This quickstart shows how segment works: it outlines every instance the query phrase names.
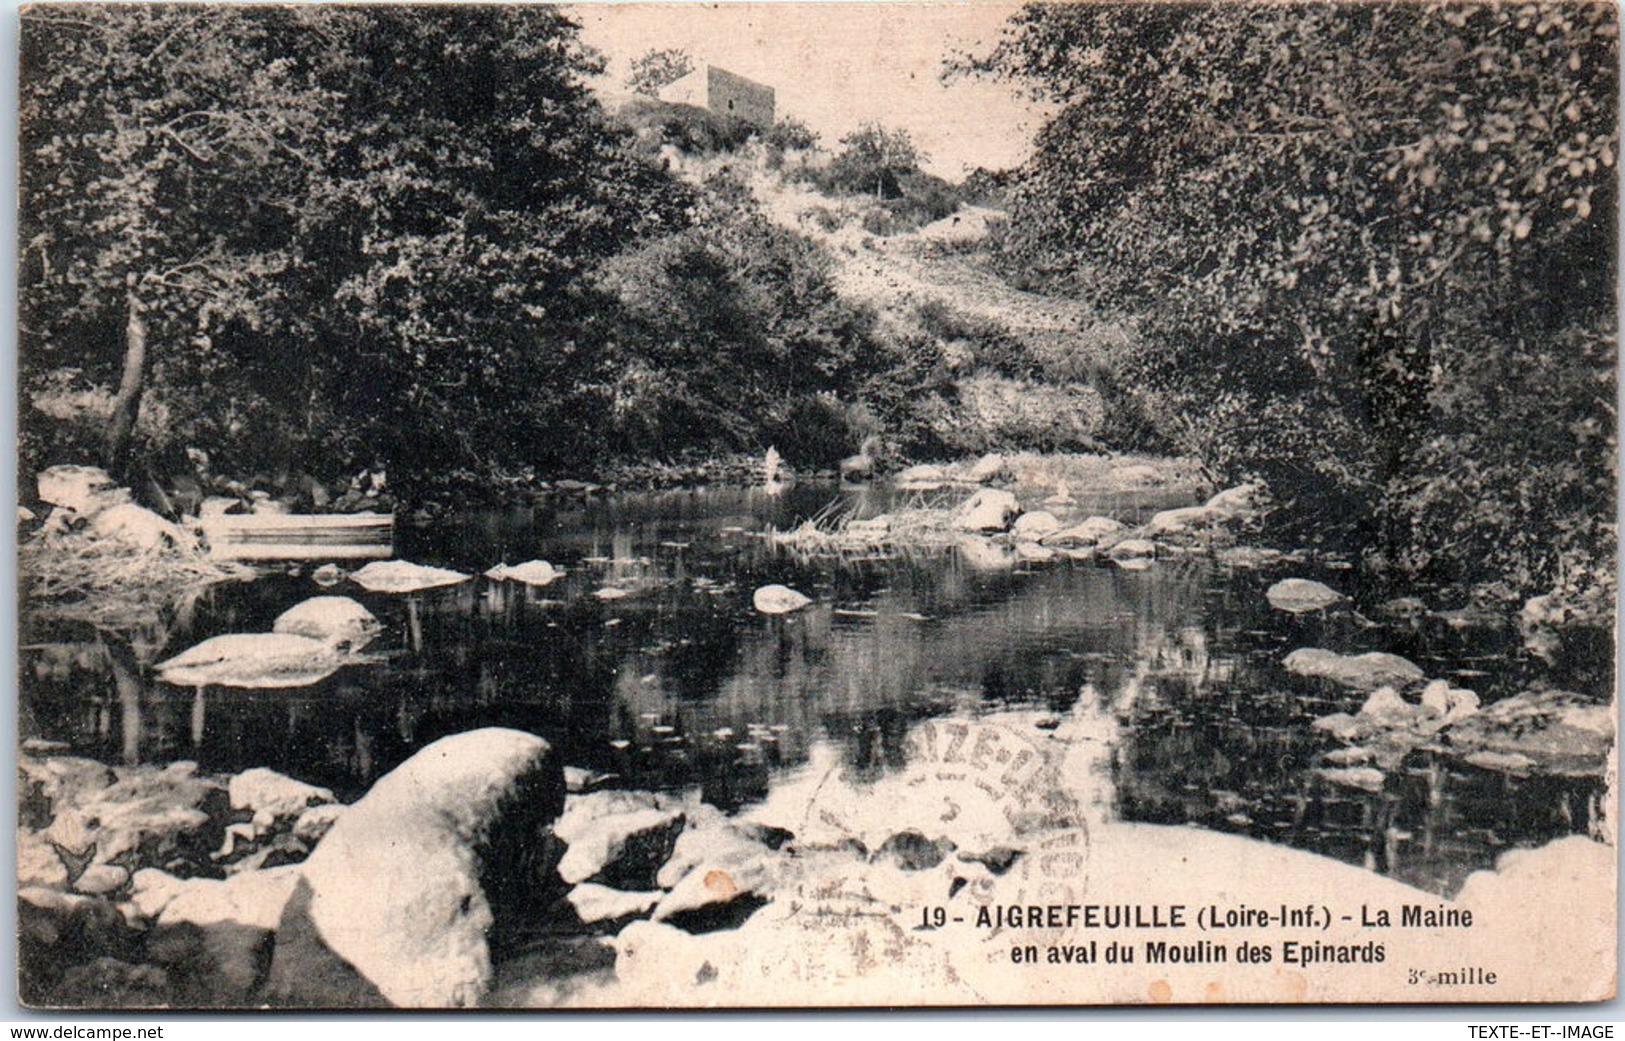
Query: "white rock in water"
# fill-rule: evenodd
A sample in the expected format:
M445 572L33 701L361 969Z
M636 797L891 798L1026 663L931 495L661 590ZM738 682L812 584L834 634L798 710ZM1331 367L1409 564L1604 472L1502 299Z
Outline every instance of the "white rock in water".
M752 861L731 863L721 865L703 864L686 874L661 900L651 917L655 921L664 921L683 913L730 902L741 897L757 893L772 884L773 872L765 855L760 855Z
M812 599L799 592L781 584L771 584L759 588L754 592L752 600L755 609L765 614L784 614L799 610L812 603Z
M369 591L388 593L406 593L469 581L471 576L457 571L421 565L399 560L372 562L352 573L351 579Z
M544 586L550 584L562 576L563 572L553 567L549 562L541 560L534 560L516 565L500 564L486 571L485 576L496 581L510 580L533 586Z
M967 476L972 481L982 483L993 480L1007 469L1007 459L1000 453L988 453L980 458L968 469Z
M1154 515L1143 530L1144 534L1149 537L1184 534L1189 533L1192 529L1205 528L1222 519L1223 515L1204 506L1193 506L1162 511Z
M893 480L894 485L900 488L930 490L941 486L949 481L949 475L943 467L931 464L918 464L909 467L896 474Z
M569 828L555 832L569 845L557 867L559 877L571 885L593 880L625 889L651 889L658 870L670 856L678 836L685 826L685 816L678 810L642 809L597 819L581 828Z
M349 597L337 596L311 597L286 611L273 622L273 632L299 635L332 643L347 643L353 649L357 649L372 639L383 628L378 619L362 605Z
M1358 715L1381 726L1391 727L1409 724L1418 718L1425 710L1406 702L1392 687L1384 686L1376 689L1368 698L1359 711Z
M1046 511L1037 511L1023 514L1017 519L1011 530L1013 535L1019 540L1028 541L1042 541L1045 537L1061 530L1062 524L1053 514Z
M181 546L190 541L179 527L152 511L133 503L122 503L100 510L91 521L91 531L102 537L118 541L143 552L155 551L168 546Z
M1251 483L1237 486L1217 493L1206 502L1205 508L1225 515L1231 518L1246 519L1257 513L1264 501L1265 489L1261 484Z
M218 685L249 689L270 689L306 686L326 678L348 662L329 643L304 636L285 633L259 633L255 634L229 634L213 637L156 666L156 670L165 682L182 686Z
M661 900L663 893L659 891L642 891L628 892L593 883L581 883L572 888L566 898L584 925L643 915Z
M468 1007L479 1003L491 980L487 934L495 919L491 902L499 893L482 888L482 880L505 880L510 889L526 876L526 860L563 806L564 790L560 764L548 743L535 735L504 728L487 728L446 737L428 745L384 777L341 815L301 868L310 889L309 918L321 940L397 1006L419 1008ZM272 966L273 980L285 969L296 976L299 966Z
M1344 601L1346 597L1320 582L1297 578L1289 578L1273 584L1266 592L1266 599L1274 608L1296 614L1321 610Z
M247 809L257 813L264 812L273 817L296 817L315 804L334 803L336 798L332 790L304 783L263 766L245 770L231 778L227 787L232 809Z
M981 489L958 508L953 517L954 526L960 530L976 532L1001 532L1007 530L1014 519L1020 515L1021 509L1015 496L1008 491L995 489Z
M1441 680L1433 680L1426 685L1420 695L1420 701L1423 708L1431 715L1437 717L1443 717L1448 713L1450 705L1450 687L1447 681Z
M348 807L335 802L312 806L301 813L295 822L292 831L293 836L309 845L314 845L326 834Z
M289 897L300 876L297 865L239 873L222 881L200 878L179 879L154 869L146 869L136 873L137 899L145 895L162 893L162 906L156 917L161 925L189 924L207 926L233 923L262 930L274 930Z
M1133 464L1114 468L1108 475L1111 480L1123 484L1154 486L1166 483L1166 477L1157 467L1147 464Z
M1061 530L1044 537L1041 541L1047 545L1092 547L1107 541L1125 531L1127 526L1111 518L1093 516L1072 527Z
M1109 550L1107 555L1114 561L1119 561L1154 558L1157 553L1157 545L1145 539L1134 538L1121 541L1117 543Z
M40 472L37 478L38 495L41 500L52 505L64 507L87 517L111 506L130 503L129 489L116 488L110 475L102 468L89 466L57 465Z
M1317 775L1329 782L1343 786L1356 788L1371 792L1381 792L1385 783L1385 775L1377 768L1366 766L1337 768L1322 768L1315 771Z
M961 558L967 566L980 570L1000 570L1014 566L1018 559L1014 548L1008 545L994 542L990 539L966 534L959 536L954 543Z
M1384 686L1400 688L1425 680L1424 670L1405 658L1385 652L1369 652L1358 655L1344 655L1318 648L1301 648L1288 654L1281 664L1289 671L1298 675L1321 678L1355 689L1371 691Z

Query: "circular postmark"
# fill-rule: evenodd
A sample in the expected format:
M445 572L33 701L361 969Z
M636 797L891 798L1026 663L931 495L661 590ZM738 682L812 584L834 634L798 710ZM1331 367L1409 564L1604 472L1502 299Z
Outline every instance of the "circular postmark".
M877 871L908 874L913 885L902 890L913 897L910 907L893 900L900 926L917 933L936 933L961 951L978 951L988 960L1007 959L1010 944L1063 944L1078 926L1064 911L1053 914L1047 909L1079 904L1088 888L1090 838L1085 787L1092 782L1086 769L1081 770L1066 734L1040 728L1040 715L1007 713L999 717L944 717L916 723L902 740L900 765L881 771L843 763L830 767L817 783L805 812L801 834L857 839L854 849Z

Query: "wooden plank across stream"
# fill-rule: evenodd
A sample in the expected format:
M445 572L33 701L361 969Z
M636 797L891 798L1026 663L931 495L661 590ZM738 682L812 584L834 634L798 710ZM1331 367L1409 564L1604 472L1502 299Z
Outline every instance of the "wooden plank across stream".
M393 556L393 534L394 518L392 514L358 513L354 514L224 514L204 518L199 522L212 558L237 560L386 559Z

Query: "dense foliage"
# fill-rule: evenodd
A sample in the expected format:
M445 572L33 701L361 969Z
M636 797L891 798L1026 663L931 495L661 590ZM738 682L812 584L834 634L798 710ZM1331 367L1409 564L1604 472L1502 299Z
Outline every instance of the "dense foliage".
M843 146L831 162L827 176L832 186L855 193L872 192L876 198L895 198L901 196L900 177L918 172L925 158L915 145L907 130L889 129L877 123L867 123L844 135L839 142Z
M561 12L534 6L187 7L73 5L30 7L22 32L22 376L25 401L42 400L59 420L85 403L88 423L52 422L36 407L25 414L24 480L33 466L100 456L127 470L184 466L187 447L207 452L219 472L336 475L379 463L410 493L534 473L585 472L616 450L667 456L692 447L764 447L802 400L845 414L837 388L879 377L887 352L863 349L867 318L838 305L813 248L750 214L736 187L695 188L676 179L632 145L630 130L606 117L582 79L601 68ZM163 423L138 422L143 405Z
M1263 475L1285 501L1282 518L1355 539L1387 573L1457 583L1504 576L1521 588L1608 579L1613 545L1617 9L1609 4L1032 5L1015 16L1001 44L969 65L1021 79L1058 108L1013 187L1005 261L1038 272L1137 325L1139 345L1123 359L1137 408L1178 445L1197 451L1223 476Z
M651 49L632 62L627 80L627 87L635 93L651 97L657 96L660 90L694 71L696 66L687 52L677 48Z

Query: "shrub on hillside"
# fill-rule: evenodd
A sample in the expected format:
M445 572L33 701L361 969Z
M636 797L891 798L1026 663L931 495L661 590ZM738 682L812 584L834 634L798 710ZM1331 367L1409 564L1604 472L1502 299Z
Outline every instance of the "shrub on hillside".
M644 153L656 153L662 145L668 145L687 155L710 155L738 150L758 132L755 126L741 119L719 114L698 106L666 102L640 95L628 101L619 114L620 121L633 130Z
M1081 385L1057 386L978 373L958 382L956 408L941 418L942 426L934 432L943 443L960 453L1027 450L1048 451L1096 450L1105 414L1101 396L1091 387Z
M933 299L921 304L916 310L916 317L926 334L949 345L949 356L963 359L957 367L969 370L981 370L1004 377L1030 379L1039 375L1041 366L1026 344L1003 323L993 318L961 311L940 300Z

